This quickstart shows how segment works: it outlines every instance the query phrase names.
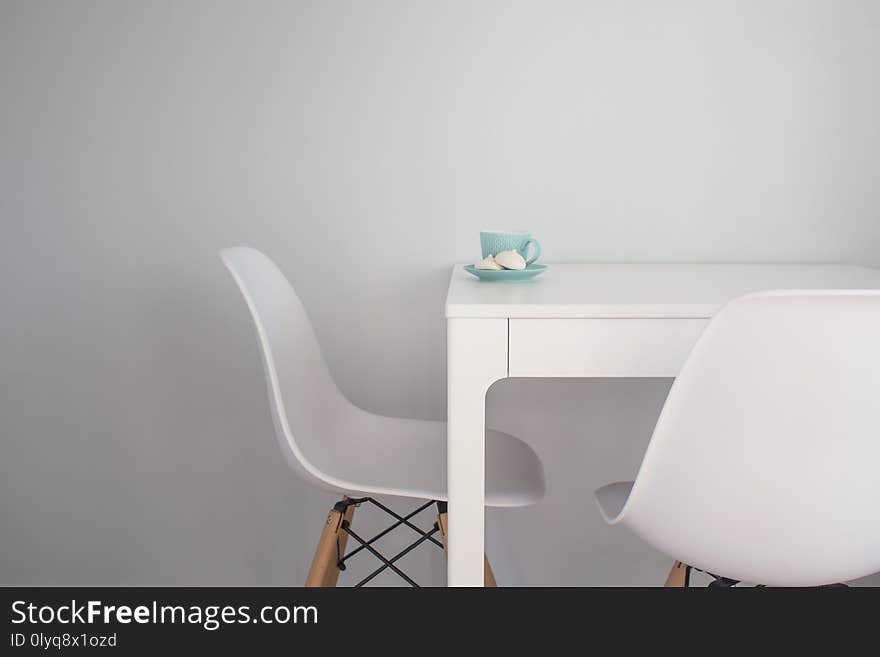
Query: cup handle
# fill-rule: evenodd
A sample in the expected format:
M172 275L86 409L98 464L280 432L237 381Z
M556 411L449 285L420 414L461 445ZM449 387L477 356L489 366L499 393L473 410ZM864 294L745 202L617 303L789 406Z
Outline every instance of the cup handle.
M531 258L526 258L526 265L529 265L533 263L540 257L541 253L541 248L539 243L535 238L531 238L526 241L521 250L524 257L527 253L530 245L534 245L535 249L534 254Z

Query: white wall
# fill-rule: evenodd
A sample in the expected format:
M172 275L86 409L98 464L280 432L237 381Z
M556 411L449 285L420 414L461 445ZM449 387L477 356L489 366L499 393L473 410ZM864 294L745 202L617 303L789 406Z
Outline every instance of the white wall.
M242 302L214 253L223 246L250 243L276 257L307 303L340 386L356 403L383 413L442 418L445 410L443 302L450 263L475 259L480 226L528 226L541 239L547 261L790 261L880 264L880 91L880 3L864 0L489 2L5 2L0 3L0 313L0 507L2 584L296 584L302 582L330 498L293 480L274 445L254 336ZM604 528L589 496L594 486L635 472L669 381L510 381L491 391L489 423L522 434L545 459L550 492L535 509L490 513L488 548L501 583L648 584L662 581L667 561L621 530ZM424 550L409 562L424 582L443 582L443 556Z

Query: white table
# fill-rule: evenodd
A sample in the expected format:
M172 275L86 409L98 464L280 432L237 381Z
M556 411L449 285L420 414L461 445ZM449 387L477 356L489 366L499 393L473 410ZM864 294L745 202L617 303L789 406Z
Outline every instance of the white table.
M880 288L880 270L859 267L828 265L605 265L555 264L532 282L510 284L480 282L458 266L454 267L446 302L448 333L448 449L449 533L448 582L450 586L481 586L483 581L484 523L485 393L494 382L507 377L675 377L710 317L726 302L748 292L776 289Z

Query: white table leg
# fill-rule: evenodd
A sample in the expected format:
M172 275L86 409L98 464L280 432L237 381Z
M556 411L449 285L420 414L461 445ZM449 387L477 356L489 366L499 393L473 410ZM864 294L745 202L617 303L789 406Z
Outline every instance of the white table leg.
M450 318L447 323L448 356L448 440L447 444L449 512L448 521L448 585L453 586L483 586L485 464L485 395L492 383L507 376L508 358L508 319Z

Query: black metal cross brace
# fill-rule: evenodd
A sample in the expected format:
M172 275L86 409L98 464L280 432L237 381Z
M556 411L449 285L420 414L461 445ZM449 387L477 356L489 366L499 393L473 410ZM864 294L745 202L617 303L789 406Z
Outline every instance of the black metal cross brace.
M346 570L345 562L354 555L364 550L368 551L383 564L354 586L359 587L363 586L386 569L390 569L407 582L411 587L418 588L418 584L395 565L397 561L424 542L429 541L442 549L444 545L433 536L439 531L439 525L435 522L433 528L427 532L410 522L410 519L434 504L434 501L428 501L405 516L401 516L383 504L370 497L353 499L348 498L338 503L334 509L344 514L348 507L352 505L358 506L365 502L369 502L389 515L395 518L396 522L366 541L352 530L348 521L344 519L340 527L360 545L344 556L339 553L339 547L337 543L337 565L340 570ZM389 559L377 551L372 544L401 525L407 526L420 535L417 540Z

